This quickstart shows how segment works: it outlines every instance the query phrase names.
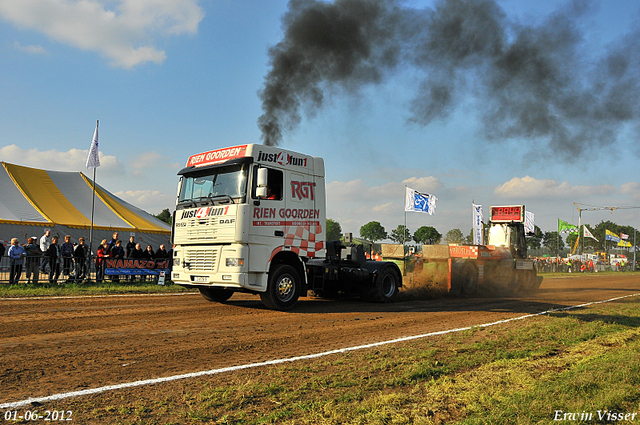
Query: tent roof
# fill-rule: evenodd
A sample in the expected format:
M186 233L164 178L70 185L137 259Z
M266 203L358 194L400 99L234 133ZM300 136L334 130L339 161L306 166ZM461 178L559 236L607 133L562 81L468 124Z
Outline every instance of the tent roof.
M0 172L0 222L10 222L26 224L46 225L62 224L70 227L87 228L91 227L91 210L93 194L92 183L82 172L70 172L50 171L26 167L2 162ZM142 210L122 200L96 184L96 192L94 214L94 228L170 234L169 226Z

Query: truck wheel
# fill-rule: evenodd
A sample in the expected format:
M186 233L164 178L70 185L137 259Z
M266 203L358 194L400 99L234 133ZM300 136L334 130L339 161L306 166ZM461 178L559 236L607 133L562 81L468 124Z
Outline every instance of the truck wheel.
M374 283L365 292L364 297L367 301L383 303L388 303L393 302L396 300L399 290L399 280L396 272L392 269L387 267L383 269L377 277Z
M299 298L301 290L301 280L296 270L291 266L282 264L275 267L270 274L268 286L266 292L260 294L261 300L268 308L282 311L287 310L293 307Z
M220 288L200 287L199 290L202 296L207 300L213 302L225 302L233 295L233 291L225 289Z
M478 279L478 275L475 267L469 263L464 266L462 273L462 292L466 295L474 295L477 289Z

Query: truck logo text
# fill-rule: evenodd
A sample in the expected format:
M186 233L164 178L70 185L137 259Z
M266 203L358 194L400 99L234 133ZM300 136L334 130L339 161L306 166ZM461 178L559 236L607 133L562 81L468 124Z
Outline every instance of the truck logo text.
M230 206L226 206L224 207L215 208L213 207L204 207L190 210L186 210L182 212L181 219L196 218L203 218L213 216L226 215Z
M279 154L271 153L263 153L261 150L258 154L257 161L261 161L272 162L280 164L281 166L292 165L296 166L307 167L307 158L301 158L295 157L284 152L280 152Z
M303 198L308 199L314 200L314 187L316 186L316 182L303 182L291 181L292 194L292 198L297 198L302 200Z

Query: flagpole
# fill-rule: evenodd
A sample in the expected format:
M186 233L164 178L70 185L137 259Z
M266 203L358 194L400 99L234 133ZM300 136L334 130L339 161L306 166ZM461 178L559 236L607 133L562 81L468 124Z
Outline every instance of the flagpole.
M95 199L96 175L96 170L99 165L99 158L97 163L91 163L93 168L92 194L91 222L90 234L89 249L89 261L91 261L92 251L92 246L94 227L94 221ZM97 142L97 136L98 132L99 120L96 120L96 127L94 137L92 141L92 147L90 150L89 156L87 164L89 165L89 160L91 156L94 142L98 143ZM96 156L98 153L96 150Z
M407 187L405 184L405 199L403 203L405 204L404 213L404 222L403 241L403 254L404 256L404 251L406 244L407 221L406 206L406 199Z

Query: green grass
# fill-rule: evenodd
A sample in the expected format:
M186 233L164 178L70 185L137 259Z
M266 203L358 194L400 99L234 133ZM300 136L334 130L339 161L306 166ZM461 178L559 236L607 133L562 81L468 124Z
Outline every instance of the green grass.
M595 412L606 409L621 412L637 412L636 421L640 421L640 299L632 299L594 306L587 309L566 311L499 326L479 328L448 335L317 359L186 381L170 390L160 388L141 390L147 399L131 402L126 392L121 393L120 408L114 407L114 395L105 395L71 401L65 408L75 410L85 423L97 423L108 417L113 423L132 424L151 423L212 424L255 424L274 423L297 424L540 424L553 423L554 412Z
M46 281L37 285L29 284L24 284L10 285L6 284L0 285L0 298L15 297L58 296L101 295L111 294L142 293L167 293L186 292L195 291L192 289L187 289L169 282L164 285L159 285L154 282L139 281L127 282L123 281L119 282L114 282L106 280L101 283L68 283L52 284Z

